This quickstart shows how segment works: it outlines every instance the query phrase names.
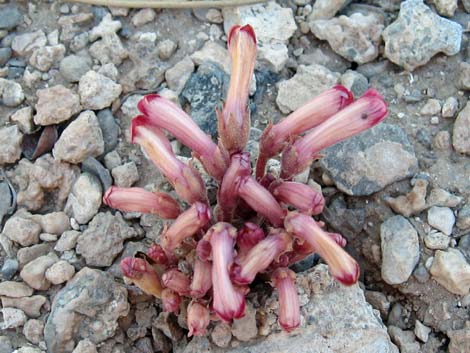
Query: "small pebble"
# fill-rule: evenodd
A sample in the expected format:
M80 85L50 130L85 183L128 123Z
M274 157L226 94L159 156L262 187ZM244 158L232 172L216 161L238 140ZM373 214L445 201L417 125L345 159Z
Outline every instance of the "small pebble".
M433 125L438 125L439 123L439 117L435 116L433 116L432 118L431 116L430 123Z
M454 97L451 97L447 98L442 107L442 111L441 113L443 118L450 118L454 117L458 110L459 103L457 99Z
M2 267L1 272L2 276L4 280L9 280L13 278L17 271L19 266L18 260L9 258L10 259L6 259Z
M447 207L443 207L433 206L428 211L428 223L434 228L439 230L446 235L451 235L453 226L455 222L455 218L454 214L451 209Z

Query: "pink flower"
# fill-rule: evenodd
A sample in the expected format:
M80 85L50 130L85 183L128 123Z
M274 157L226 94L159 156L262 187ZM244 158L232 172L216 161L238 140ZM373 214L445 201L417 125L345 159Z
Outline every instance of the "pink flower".
M348 105L353 101L352 93L343 86L337 85L314 98L282 120L277 124L268 126L263 133L260 140L260 156L258 159L256 170L257 180L264 176L266 160L276 155L286 146L290 139L320 124Z
M205 186L200 175L191 167L178 160L172 150L170 143L161 130L152 126L147 117L143 116L138 116L133 119L131 125L131 142L141 145L151 160L165 176L172 185L179 197L191 204L197 201L204 201L207 199Z
M295 280L296 276L294 272L287 268L279 268L272 274L271 279L272 285L277 288L278 293L279 303L278 322L283 329L289 332L296 328L300 325L300 305L296 287L295 286Z
M103 202L110 207L126 212L138 212L158 215L162 218L167 219L175 219L181 212L178 202L169 195L162 192L150 192L138 187L126 188L111 186L106 192L103 198Z
M323 210L325 203L324 197L321 192L315 190L309 186L301 183L293 182L282 182L271 185L270 190L277 200L292 206L302 212L315 215L320 214Z
M228 48L232 61L232 66L230 83L225 104L221 113L218 113L218 128L221 141L224 146L231 154L242 151L247 143L250 127L250 115L247 103L248 99L250 84L254 71L256 56L256 38L253 29L249 24L244 26L235 26L231 28L228 38Z
M165 272L162 276L162 282L164 286L169 288L174 291L180 295L189 295L190 280L187 276L176 268L172 268Z
M202 298L209 290L212 286L212 264L208 261L203 261L198 258L196 258L194 266L193 278L190 287L190 293L191 297L196 298Z
M383 120L387 114L387 106L382 96L375 90L369 89L363 96L334 115L329 119L319 125L306 135L290 145L283 152L282 157L281 178L288 179L301 172L306 169L317 156L319 151L374 126Z
M198 302L193 300L188 306L188 328L189 330L188 337L195 336L205 336L207 332L207 327L210 321L210 315L209 311L207 307Z
M240 196L251 208L265 217L276 227L282 226L284 215L284 211L270 192L260 184L252 177L245 177L240 180L240 184L238 190Z
M192 206L181 214L162 235L162 246L165 251L170 252L174 251L181 243L186 238L192 236L201 229L209 222L211 217L210 208L205 203L195 202Z
M165 288L162 292L162 301L163 309L165 312L169 312L173 313L178 314L181 301L181 298L179 294L169 288Z
M152 244L152 245L147 251L147 256L151 259L157 264L161 265L165 265L168 264L169 260L167 255L160 245L158 244Z
M228 322L235 318L236 319L240 318L244 315L245 307L245 298L243 293L235 289L230 279L229 273L229 269L233 262L234 245L237 232L233 226L227 223L219 222L209 230L205 237L210 242L212 251L212 258L213 304L213 309L221 319Z
M317 223L309 216L296 212L290 212L285 219L285 229L290 233L308 243L325 261L328 264L330 272L337 280L345 285L351 285L357 282L360 272L357 262L337 244L333 238L329 234L319 227Z
M239 285L246 285L251 283L259 272L266 270L273 261L278 259L282 253L292 250L292 239L287 233L279 229L272 229L269 235L249 250L247 254L239 261L236 258L236 264L232 267L231 276L233 282Z
M250 250L263 239L265 238L264 232L259 226L255 224L250 222L246 222L243 226L238 232L237 237L238 255L239 259L241 254L246 254Z
M144 115L148 117L148 123L158 128L166 130L178 139L182 143L191 149L204 166L208 174L221 181L227 167L228 161L228 157L212 140L208 135L204 133L194 121L180 108L174 103L156 94L151 94L145 96L138 104L138 108Z
M160 298L161 294L163 288L159 277L157 273L153 267L145 260L140 258L125 257L120 263L121 270L124 276L130 280L144 292L147 294Z

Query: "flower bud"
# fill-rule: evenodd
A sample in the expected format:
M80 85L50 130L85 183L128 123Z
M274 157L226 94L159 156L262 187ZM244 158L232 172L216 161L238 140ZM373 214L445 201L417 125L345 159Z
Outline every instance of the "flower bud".
M175 268L171 268L162 275L162 282L164 286L169 288L174 291L180 295L189 295L190 280L185 274Z
M300 325L300 306L295 281L296 276L294 272L287 268L279 268L273 273L271 278L272 284L276 288L278 292L279 304L278 321L281 327L288 332L296 328Z
M121 270L124 276L126 277L147 294L152 295L159 298L161 297L162 287L160 279L157 273L153 267L145 260L140 258L125 257L120 263Z
M210 315L209 311L206 306L205 306L200 303L192 300L188 306L188 328L189 330L188 337L195 336L205 336L207 332L207 327L210 322Z
M178 314L181 301L181 298L179 294L169 288L166 288L162 290L162 301L163 311Z
M203 298L212 286L212 264L208 261L203 261L198 258L196 258L194 266L193 276L190 287L190 293L191 297L196 298Z
M275 198L279 201L285 203L294 207L298 210L304 213L316 215L322 213L325 203L324 197L321 192L315 190L309 186L301 183L293 182L282 182L272 185L270 189Z
M169 195L162 192L150 192L138 187L126 188L111 186L106 192L103 198L103 202L110 207L126 212L137 212L157 215L164 219L175 219L181 212L178 202Z

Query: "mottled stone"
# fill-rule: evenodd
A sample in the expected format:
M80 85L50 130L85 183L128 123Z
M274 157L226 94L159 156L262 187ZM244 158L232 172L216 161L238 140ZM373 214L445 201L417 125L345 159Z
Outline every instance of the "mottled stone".
M3 321L0 325L1 329L17 328L18 327L23 326L27 319L27 318L23 311L19 309L13 308L5 308L1 309L3 316Z
M34 117L34 122L38 125L47 125L58 124L68 119L81 110L79 96L69 89L61 85L57 85L50 88L41 89L37 91L38 100L36 104L36 114Z
M409 193L405 195L401 195L395 198L389 197L385 199L386 203L396 212L406 217L416 214L420 212L426 208L426 197L427 191L428 181L424 179L417 179L412 189Z
M121 187L130 187L139 180L139 175L137 167L134 162L130 162L116 167L112 169L111 173L114 179L115 185Z
M452 141L453 146L457 152L466 154L470 155L470 103L467 103L464 109L460 111L454 123Z
M43 336L44 324L42 321L34 319L29 319L25 324L23 329L23 333L27 340L32 343L34 344L38 344L43 340Z
M60 260L47 269L45 275L46 279L54 285L61 284L69 280L74 276L75 272L75 268L66 261Z
M190 57L186 56L185 58L177 63L170 69L166 71L165 75L165 79L167 83L169 88L174 91L178 94L182 91L186 83L194 70L194 64Z
M4 105L10 107L15 107L22 103L25 98L23 90L20 84L16 82L2 78L0 78L0 101Z
M25 265L20 273L20 277L31 287L37 290L46 290L50 287L51 283L46 279L45 274L46 270L59 260L57 256L53 253L49 253L48 255L42 256L39 257Z
M82 76L84 76L91 68L92 60L87 56L69 55L62 59L60 63L59 69L62 76L69 82L78 82Z
M45 296L39 295L33 295L35 296L25 297L14 298L6 297L1 297L2 307L10 307L17 308L25 312L26 316L33 318L37 318L41 315L40 310L42 306L46 303L47 299Z
M469 293L470 285L470 265L466 260L463 254L459 250L450 248L446 251L437 250L435 255L430 271L435 280L449 291L456 294L465 295Z
M451 209L447 207L443 207L433 206L428 211L427 216L428 222L431 226L447 235L451 235L453 227L455 223L455 217Z
M350 3L350 0L316 0L313 6L312 11L308 18L310 21L320 19L328 19L333 18L335 14L349 3Z
M80 96L82 106L86 109L97 110L106 108L110 106L114 100L118 98L121 93L122 89L121 85L116 83L107 77L94 71L88 71L85 75L80 78L79 83L78 92Z
M66 50L65 46L62 44L56 44L58 45L48 46L36 49L31 56L29 62L32 66L41 71L46 72L50 70L54 66L62 60L65 54Z
M23 213L20 211L15 214L14 216L7 220L4 227L3 232L8 238L24 247L36 244L39 242L39 235L41 232L41 226L29 218L27 213Z
M41 30L36 30L38 31L25 33L18 35L13 38L12 44L12 48L15 53L19 56L27 56L31 54L35 50L43 47L47 44L47 39L45 33Z
M98 179L94 175L87 173L82 173L73 186L65 207L65 212L79 223L84 224L88 223L97 213L101 205L102 191L101 185Z

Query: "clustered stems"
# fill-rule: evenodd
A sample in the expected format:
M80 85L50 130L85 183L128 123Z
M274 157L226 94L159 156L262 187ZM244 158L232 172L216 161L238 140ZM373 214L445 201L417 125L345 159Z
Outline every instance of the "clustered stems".
M270 124L261 135L259 153L254 177L249 153L244 151L248 138L250 126L250 112L248 108L249 90L256 60L256 37L250 25L232 27L228 36L228 47L232 62L230 85L222 111L218 111L219 143L215 142L177 105L158 95L146 95L137 106L142 114L134 118L131 125L131 141L140 145L148 158L153 162L173 187L178 197L189 205L182 212L179 202L167 194L159 191L151 192L138 187L128 188L111 187L102 198L106 204L122 211L148 213L175 220L164 227L159 242L149 248L146 255L125 258L121 262L121 269L125 278L142 289L146 293L161 299L164 312L187 314L188 336L204 336L211 319L228 322L243 317L245 309L245 296L250 290L250 285L258 279L270 278L272 286L276 288L279 300L278 322L283 329L290 331L300 326L300 306L295 283L296 274L287 267L316 251L327 264L332 276L345 285L352 285L357 282L360 272L358 264L344 249L346 241L339 233L331 233L324 229L324 223L313 218L323 211L325 200L321 192L301 183L292 181L293 177L307 168L323 149L374 126L383 120L387 113L386 103L377 91L370 89L356 101L346 87L336 86L317 96L276 124ZM210 205L201 174L190 164L183 163L175 154L165 133L172 135L192 151L192 156L199 159L208 175L217 181L217 205ZM281 153L281 168L279 173L266 173L266 162Z

